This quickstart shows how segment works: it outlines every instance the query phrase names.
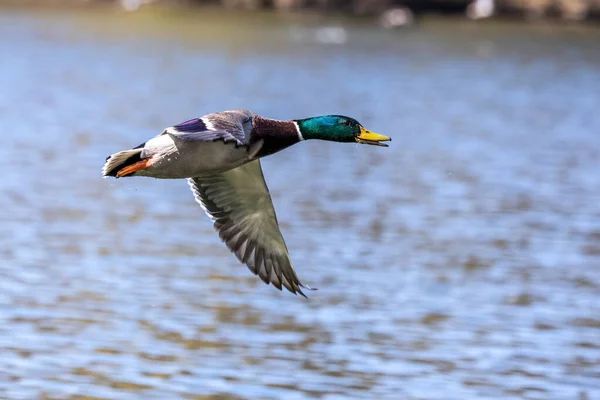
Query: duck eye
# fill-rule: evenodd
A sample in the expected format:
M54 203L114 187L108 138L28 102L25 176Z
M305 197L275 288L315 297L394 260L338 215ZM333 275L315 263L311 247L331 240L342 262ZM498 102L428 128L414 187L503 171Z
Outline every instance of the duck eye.
M344 120L341 122L343 124L341 125L348 126L350 125L350 121Z

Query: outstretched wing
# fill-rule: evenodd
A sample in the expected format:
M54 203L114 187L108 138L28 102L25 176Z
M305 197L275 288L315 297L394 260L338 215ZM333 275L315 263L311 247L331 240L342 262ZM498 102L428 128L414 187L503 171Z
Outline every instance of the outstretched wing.
M267 284L271 283L280 290L284 286L291 292L306 297L300 288L311 289L300 282L292 265L286 245L280 231L270 195L266 185L259 160L255 160L234 169L219 174L187 179L197 201L212 220L220 237L241 262L245 263L252 272L257 275Z

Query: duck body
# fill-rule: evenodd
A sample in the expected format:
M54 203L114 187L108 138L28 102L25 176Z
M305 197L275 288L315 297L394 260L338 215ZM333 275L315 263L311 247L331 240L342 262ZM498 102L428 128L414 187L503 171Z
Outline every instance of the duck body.
M180 179L221 172L237 167L256 158L272 154L303 140L296 122L267 119L245 110L234 110L205 115L165 129L162 133L133 149L115 154L108 159L103 172L105 176L142 176L166 179ZM145 164L134 164L145 159ZM129 169L123 167L133 166ZM127 163L122 162L129 159Z
M368 131L352 118L340 116L324 116L298 120L277 120L265 118L246 110L232 110L209 114L166 128L163 132L134 148L116 153L107 158L102 171L103 176L116 178L140 176L168 179L187 179L196 200L211 219L221 239L233 253L266 283L270 283L279 289L286 287L290 292L304 295L301 288L311 289L300 282L292 265L286 245L280 231L270 195L262 171L259 159L275 153L306 139L318 139L342 142L354 142L386 146L380 142L392 139Z
M224 142L186 141L178 140L176 135L165 134L152 139L145 143L139 157L149 160L147 167L135 172L130 176L142 176L166 179L180 179L212 173L216 173L237 167L249 161L247 148L234 142Z

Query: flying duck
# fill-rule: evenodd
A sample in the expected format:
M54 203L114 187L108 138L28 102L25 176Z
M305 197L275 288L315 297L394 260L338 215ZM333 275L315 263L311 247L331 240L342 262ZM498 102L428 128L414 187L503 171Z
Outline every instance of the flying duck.
M262 172L260 158L273 154L302 141L312 139L366 144L388 147L383 142L392 138L367 131L356 119L339 115L327 115L295 120L278 120L266 118L246 110L231 110L208 114L167 128L161 133L135 148L118 152L108 157L102 169L102 176L118 178L140 176L168 179L187 179L196 200L205 212L212 220L220 238L242 263L267 284L271 283L280 290L284 287L291 292L306 297L301 289L314 290L300 281L292 265L287 247L280 231L269 191Z

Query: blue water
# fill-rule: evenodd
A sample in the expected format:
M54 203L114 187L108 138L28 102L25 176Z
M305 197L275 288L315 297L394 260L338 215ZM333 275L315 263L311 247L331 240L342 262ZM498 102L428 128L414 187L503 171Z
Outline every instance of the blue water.
M283 15L233 14L205 11L162 14L153 10L130 14L109 10L48 12L0 10L0 171L0 397L4 399L194 399L215 398L306 399L594 399L600 397L600 117L600 31L593 27L530 25L429 20L411 31L387 32L362 22ZM230 254L193 198L185 182L144 179L101 180L100 170L107 155L139 144L168 126L203 114L233 108L247 108L272 118L297 118L330 113L353 115L370 130L394 137L389 148L319 142L302 143L263 160L263 169L295 267L302 281L320 289L306 300L264 285Z

